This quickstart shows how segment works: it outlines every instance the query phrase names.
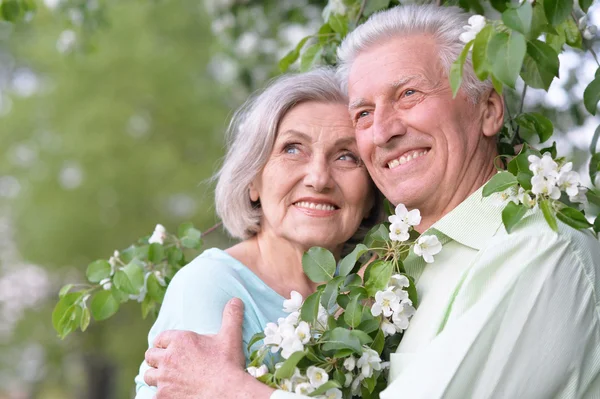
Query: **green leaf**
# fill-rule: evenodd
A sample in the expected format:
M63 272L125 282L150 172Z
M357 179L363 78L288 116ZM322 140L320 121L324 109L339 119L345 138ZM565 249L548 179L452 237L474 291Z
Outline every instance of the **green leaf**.
M505 11L507 7L507 3L506 0L491 0L490 2L493 7L498 11L500 12L504 12Z
M350 254L346 255L341 261L339 265L338 276L345 276L349 274L353 269L355 264L362 255L368 251L368 247L363 244L358 244L353 250Z
M544 148L540 150L541 153L545 153L548 152L551 154L552 158L556 158L557 156L557 150L556 143L557 142L553 141L552 145L549 147Z
M488 77L491 70L491 65L489 61L490 57L489 52L489 43L492 36L495 33L493 25L486 25L476 36L473 44L472 53L472 62L475 73L479 79L483 81Z
M492 36L489 45L489 50L491 61L493 74L499 81L512 88L515 88L515 83L520 72L526 52L526 41L524 36L520 32L512 31L509 33L498 33Z
M95 320L99 321L104 320L108 318L117 312L119 308L119 303L109 291L102 290L104 291L97 292L92 298L90 305L91 313Z
M542 211L544 217L551 229L556 232L558 231L558 228L556 219L552 205L549 200L544 200L540 202L540 207Z
M183 252L178 248L176 247L172 247L167 249L167 260L169 264L174 265L179 265L185 261Z
M587 13L589 8L593 2L593 0L579 0L579 5L582 10L586 13Z
M584 91L584 104L587 110L593 115L595 115L597 111L597 105L600 98L600 77L596 77L586 88Z
M573 0L543 0L545 14L549 23L553 25L558 25L569 17L571 13L573 6Z
M64 321L65 317L70 320L72 310L74 306L79 307L76 302L80 301L83 296L83 292L72 292L64 295L57 303L53 311L52 316L52 321L53 325L59 336L64 337L73 330L65 331L64 326Z
M364 276L365 282L365 286L368 296L374 297L377 291L385 290L390 280L393 270L393 265L390 261L377 260L369 265L366 270Z
M321 296L320 301L323 307L329 312L333 312L336 306L336 301L339 294L339 289L346 277L341 276L337 276L326 284L325 288L322 292Z
M483 197L487 197L492 194L496 192L501 192L517 184L517 179L512 173L508 172L501 172L494 175L487 184L483 187Z
M556 215L559 220L568 225L576 229L586 229L594 226L590 223L589 223L584 214L578 210L570 207L565 207L557 211Z
M292 64L299 58L301 50L305 44L312 36L303 37L297 45L296 48L287 53L279 62L278 65L281 72L286 72L291 64Z
M86 331L90 323L91 318L90 311L88 308L84 308L81 315L80 322L80 328L82 332Z
M508 163L507 170L512 174L516 176L520 172L525 172L529 171L529 167L528 154L522 151L520 154L515 157Z
M341 38L347 35L348 31L348 25L349 21L347 15L334 14L332 13L329 18L328 22L330 26L333 31L340 34Z
M451 65L449 78L451 87L452 88L453 98L455 98L457 94L461 84L463 76L463 67L470 50L473 45L473 40L472 42L467 43L457 59Z
M496 92L501 95L503 91L503 85L501 81L500 81L492 74L491 78L493 86Z
M368 334L379 329L380 327L380 322L379 318L372 317L372 315L371 314L371 319L363 320L359 326L358 325L358 330L362 331ZM370 315L370 310L368 310L366 306L365 309L367 309Z
M341 327L337 327L329 332L323 341L322 349L325 351L329 351L331 350L335 351L343 349L350 349L354 351L357 355L362 355L362 348L359 339L356 337L351 335L350 330Z
M276 370L274 374L276 378L284 379L289 378L294 374L295 369L297 365L306 355L306 351L299 351L291 354L288 359L284 361L282 366Z
M520 127L536 132L539 137L541 143L546 141L552 136L553 132L553 125L551 121L540 113L533 112L529 113L524 113L519 115L515 120Z
M385 337L382 330L379 330L376 335L371 345L371 349L375 350L378 354L381 354L384 348L385 342Z
M158 243L154 243L149 246L148 256L148 260L153 263L159 263L163 260L164 256L164 249L162 245Z
M597 144L600 137L600 126L599 124L595 130L595 132L591 141L589 151L592 155L598 152L597 149Z
M264 339L266 335L265 336L264 332L260 332L253 335L247 346L249 353L253 345L260 341Z
M582 36L579 30L577 25L573 19L569 18L560 25L558 30L562 31L564 34L566 42L570 46L576 48L582 48Z
M590 203L600 207L600 194L594 190L593 189L586 191L586 197Z
M597 216L595 220L593 225L593 229L596 234L598 234L600 231L600 216Z
M365 332L359 329L355 329L351 331L351 334L359 339L361 345L368 345L372 343L373 342L373 338L372 338Z
M326 34L332 33L334 32L332 28L329 23L324 23L320 28L317 33L319 43L325 44L326 43L330 40L330 37Z
M351 297L350 301L347 307L344 312L344 319L347 325L355 329L361 322L362 316L362 306L359 302L359 296Z
M389 7L390 1L391 0L368 0L370 1L366 1L363 13L364 16L368 16L379 10L387 9Z
M351 274L347 276L346 277L341 287L341 290L345 291L350 288L353 287L361 287L363 282L360 276L356 274Z
M74 285L72 284L67 284L60 289L59 294L59 298L61 298L65 296L70 290Z
M529 1L525 1L517 8L509 8L502 13L502 20L506 26L523 34L526 35L529 33L531 27L533 12L532 6Z
M380 247L384 246L389 239L389 229L383 224L377 224L367 233L363 242L369 248Z
M321 56L323 49L323 45L320 43L315 43L308 47L302 54L300 60L300 71L305 72L311 69L318 61Z
M320 299L323 291L317 291L310 295L309 295L301 306L300 315L301 320L314 325L318 315Z
M566 39L565 32L562 30L558 30L557 34L547 34L546 37L546 44L548 44L557 54L561 52L562 52L563 47L566 43Z
M413 307L417 308L419 301L418 303L418 298L416 286L415 282L412 276L410 276L406 274L404 274L408 279L410 283L410 285L404 289L407 291L407 292L412 303Z
M147 293L150 298L159 303L162 303L164 296L166 292L166 287L162 286L159 282L155 274L151 273L148 277L146 283L147 289Z
M548 30L549 25L545 14L543 5L542 1L537 1L533 7L533 12L532 23L528 37L528 39L537 39L543 32L549 33Z
M3 18L7 21L14 22L20 17L21 11L18 1L14 0L5 0L0 3L0 11Z
M326 282L333 278L336 270L336 262L332 253L325 248L317 247L313 247L303 254L302 261L303 269L305 273L312 281L317 283Z
M512 230L523 217L526 213L528 209L525 205L520 204L518 205L510 201L506 206L502 212L502 220L504 225L507 232L510 233Z
M96 260L88 265L86 273L86 277L90 282L97 283L106 278L110 277L111 269L110 263L105 260Z
M310 397L313 397L324 394L327 390L335 388L341 388L341 387L340 383L335 380L329 380L320 386L314 391L307 395Z
M599 170L600 172L600 152L595 152L597 153L593 153L590 161L589 168L589 174L591 181L591 182L595 182L596 176L598 172Z
M558 76L559 70L559 61L558 54L550 45L538 40L533 40L527 43L527 55L525 58L523 68L521 72L521 76L526 83L532 87L548 90L554 78Z

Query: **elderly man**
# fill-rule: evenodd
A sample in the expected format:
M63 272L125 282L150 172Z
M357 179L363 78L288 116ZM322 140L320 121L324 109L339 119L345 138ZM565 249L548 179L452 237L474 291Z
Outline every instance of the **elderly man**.
M404 6L375 15L346 38L340 49L340 73L348 83L350 115L355 125L360 154L376 184L392 203L420 209L423 221L417 230L436 234L444 245L434 264L426 265L417 259L406 263L407 271L415 277L421 303L396 353L391 358L390 383L381 398L600 398L600 246L592 235L561 225L557 234L547 226L540 211L533 211L508 235L502 225L501 210L482 197L482 186L494 175L495 137L503 122L503 100L486 82L478 82L470 65L466 65L465 82L454 100L448 81L449 66L463 48L458 38L468 16L458 9L429 6ZM270 389L244 373L240 342L242 305L234 299L225 310L221 332L213 337L181 332L165 332L147 353L148 363L158 368L147 371L146 382L158 386L158 397L197 398L290 398L300 396Z

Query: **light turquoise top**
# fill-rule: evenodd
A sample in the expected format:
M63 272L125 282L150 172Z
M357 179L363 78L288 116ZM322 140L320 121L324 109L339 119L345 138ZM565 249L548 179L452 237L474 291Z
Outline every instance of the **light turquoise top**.
M202 334L216 334L220 330L223 309L228 301L235 296L244 302L243 343L246 359L248 359L247 344L255 333L262 332L268 322L276 322L278 318L288 316L282 309L284 298L272 289L244 265L220 249L214 248L205 251L191 262L176 273L169 285L157 319L149 333L148 340L150 347L159 333L166 330L187 330ZM135 378L137 395L137 399L152 399L156 388L147 386L143 379L144 372L150 367L143 361L139 373Z
M433 264L426 264L420 258L410 257L406 263L407 272L416 277L420 303L397 351L391 358L390 383L381 395L382 399L408 398L413 399L517 398L542 399L600 398L600 242L588 231L578 231L559 222L558 234L551 230L539 210L529 212L510 234L505 231L501 219L501 209L494 206L480 189L425 232L438 235L444 247ZM276 390L270 399L292 399L302 396Z

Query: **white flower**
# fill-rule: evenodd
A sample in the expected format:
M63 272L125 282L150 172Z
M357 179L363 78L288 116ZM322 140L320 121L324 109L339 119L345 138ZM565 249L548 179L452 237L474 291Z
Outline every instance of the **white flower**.
M533 172L534 176L541 176L548 179L552 180L558 178L558 165L552 158L550 153L544 153L542 158L540 158L535 155L528 155L528 161L530 162L529 169Z
M433 235L427 235L425 236L420 236L414 246L414 253L418 256L422 256L427 263L431 263L434 261L433 256L437 254L442 250L442 246L437 237Z
M268 373L268 369L266 365L262 364L259 368L255 367L252 366L247 368L246 371L252 376L256 378L258 378Z
M377 352L370 348L363 346L363 352L362 356L358 359L357 363L357 367L361 370L361 374L364 378L368 378L372 376L374 370L381 370L381 360Z
M586 189L588 188L580 186L579 185L577 194L573 196L569 196L569 200L573 203L577 203L581 204L580 209L584 207L588 202L586 194L588 190Z
M391 276L389 284L388 289L394 292L402 300L404 297L403 291L404 293L406 292L402 289L410 285L409 279L405 276L400 274L396 274Z
M329 380L329 377L327 373L324 369L314 366L309 366L306 373L310 383L314 388L318 388Z
M586 28L587 24L587 19L588 21L587 15L585 15L579 19L578 23L578 27L580 30L584 30Z
M392 291L387 290L385 291L378 291L375 296L375 302L371 308L371 312L373 316L377 316L382 313L386 318L392 315L394 311L400 310L400 298Z
M518 205L519 201L517 194L516 186L513 186L501 192L494 193L491 200L493 205L498 207L507 205L509 202L513 202Z
M301 321L295 331L295 334L302 344L305 344L309 342L310 338L310 327L308 323L304 321Z
M289 379L285 379L280 383L279 387L281 390L289 392L293 392L293 385L291 380Z
M389 236L392 241L396 241L400 242L407 241L410 236L408 231L409 227L408 225L401 223L392 223L390 226L390 231Z
M299 383L308 382L308 380L306 376L302 375L299 369L299 368L296 367L293 375L291 378L292 384L297 384Z
M568 162L560 169L557 181L557 184L560 190L564 191L570 196L576 196L578 193L578 187L580 184L580 177L578 173L572 170L572 163Z
M531 209L537 206L537 203L536 198L532 198L526 190L519 186L519 190L517 195L520 202L527 207Z
M298 324L299 317L300 313L297 311L290 313L285 319L281 318L279 319L281 320L280 325L281 323L288 324L294 326Z
M265 337L263 341L265 345L272 345L271 350L273 353L277 352L281 343L282 339L281 333L280 333L278 324L272 323L267 323L267 324L264 330Z
M402 308L398 311L394 312L392 319L393 323L396 328L397 332L400 332L407 329L409 324L409 319L413 316L415 312L415 308L412 306L412 302L409 300L402 303Z
M328 325L329 314L325 308L319 303L319 307L317 319L317 323L322 329L326 329Z
M555 180L551 178L547 178L541 175L535 175L531 180L532 188L531 192L537 196L546 195L550 198L556 200L560 198L560 191L556 184Z
M305 383L301 383L297 385L295 389L295 393L301 395L308 395L314 391L315 389L310 383L306 382Z
M361 374L359 374L354 380L351 385L351 393L354 395L359 395L360 393L360 385L362 381L365 377Z
M161 224L157 224L154 231L152 235L148 240L149 244L156 243L163 245L166 237L166 230Z
M485 17L478 15L472 15L468 21L468 25L463 26L464 32L459 35L459 40L465 44L475 39L476 35L485 27L486 23Z
M392 323L386 318L384 318L382 322L380 327L383 332L384 336L391 336L395 334L396 334L397 330L396 326Z
M352 379L353 377L352 373L347 373L344 375L345 377L344 387L347 387L351 385L353 381Z
M596 35L597 31L597 27L594 25L590 25L586 27L582 35L586 40L592 40Z
M283 305L283 311L287 313L291 313L299 311L301 306L302 306L303 298L301 294L295 291L291 291L290 296L292 297L289 299L284 300Z
M103 287L104 290L110 290L112 286L112 283L110 278L106 278L102 280L98 283Z
M342 399L342 392L337 388L331 388L325 392L325 399Z
M421 220L420 210L416 209L409 211L404 204L398 204L395 209L395 214L388 217L389 223L397 223L404 224L410 226L416 226L420 224Z
M344 368L349 371L353 371L356 366L356 360L353 356L349 356L349 357L345 359L343 364Z

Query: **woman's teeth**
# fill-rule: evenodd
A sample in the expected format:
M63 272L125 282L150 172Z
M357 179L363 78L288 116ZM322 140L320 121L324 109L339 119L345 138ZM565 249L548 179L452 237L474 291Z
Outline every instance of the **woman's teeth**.
M336 209L335 206L327 204L323 204L319 203L319 204L308 202L298 202L294 204L296 205L296 206L309 209L324 210L332 211Z

